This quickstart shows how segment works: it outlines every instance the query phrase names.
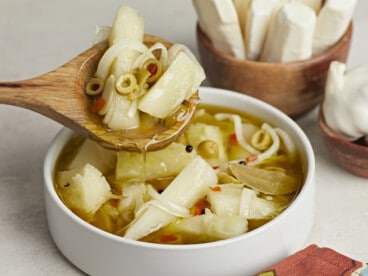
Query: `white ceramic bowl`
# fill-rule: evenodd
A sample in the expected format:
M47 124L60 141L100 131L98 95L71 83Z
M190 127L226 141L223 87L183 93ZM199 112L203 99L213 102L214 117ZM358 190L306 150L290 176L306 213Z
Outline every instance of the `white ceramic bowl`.
M315 163L313 150L306 136L296 123L283 113L271 106L254 98L226 90L202 87L199 94L204 103L220 105L245 111L286 130L291 135L300 151L307 173L304 185L298 196L284 212L270 222L250 232L240 236L221 241L202 244L186 245L164 245L147 243L129 240L105 232L90 225L72 213L63 203L56 194L53 184L53 170L58 156L64 145L73 135L69 130L63 129L52 142L44 163L45 199L48 223L51 235L59 250L74 264L83 271L90 275L132 275L137 276L158 275L163 276L184 275L201 276L232 275L253 275L259 271L283 259L297 250L302 249L312 227L315 191Z

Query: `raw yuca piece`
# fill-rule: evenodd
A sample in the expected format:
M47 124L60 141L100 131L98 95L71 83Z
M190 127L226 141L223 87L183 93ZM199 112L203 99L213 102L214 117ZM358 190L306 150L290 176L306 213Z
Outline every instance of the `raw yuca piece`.
M358 0L327 0L323 6L317 18L316 29L313 42L313 54L318 54L324 51L335 44L343 35L345 33L352 18L353 14L357 1Z
M209 202L212 210L215 214L224 216L231 215L239 215L240 208L240 204L241 196L243 188L243 184L222 184L218 186L221 190L209 189L207 196Z
M92 215L100 208L103 203L112 198L113 195L109 184L105 178L98 169L89 164L87 164L82 167L75 170L63 171L58 173L58 183L63 199L68 207L84 216Z
M175 142L160 150L148 152L146 154L146 160L143 159L143 155L141 153L122 151L117 153L116 176L117 180L139 179L144 175L145 179L150 180L150 179L163 178L176 175L197 155L195 150L189 153L185 149L185 145Z
M232 0L192 0L198 17L200 27L209 38L217 49L241 59L245 59L245 48L236 9Z
M157 194L156 198L148 202L145 209L139 210L140 215L132 222L125 233L124 237L131 239L137 240L147 235L176 220L176 210L187 210L193 206L199 199L205 196L209 187L215 185L217 181L217 177L215 172L209 164L200 157L196 156L180 173L166 189L159 195Z
M214 191L210 189L207 195L208 200L210 204L214 214L223 217L229 216L242 217L244 220L249 219L260 219L269 218L279 210L279 208L284 208L284 206L279 206L272 201L258 197L256 192L253 189L245 188L240 184L221 184L221 191Z
M245 45L247 53L247 59L254 60L258 59L263 47L269 27L273 18L273 17L279 6L279 0L253 0L248 11L244 38L245 40Z
M167 69L160 78L147 92L139 101L138 109L155 117L160 118L165 118L176 110L184 100L189 98L195 91L193 91L193 86L197 89L202 81L204 80L205 76L204 72L201 66L187 54L183 51L180 51L175 57Z
M292 3L287 3L282 6L277 13L269 32L268 32L264 48L261 55L261 61L270 62L287 62L306 59L312 56L312 44L316 21L316 14L311 8L298 2L290 2Z
M87 164L87 163L93 166L104 174L113 169L115 166L117 158L116 152L104 148L100 146L95 142L88 139L85 139L80 147L79 147L78 151L73 159L70 163L67 169L70 170L79 168Z
M311 8L317 13L315 14L318 14L322 6L322 4L323 0L290 0L294 2L299 2L306 5Z
M205 236L208 241L215 240L225 239L239 235L247 232L248 228L248 221L243 217L231 215L220 215L212 213L208 208L203 215L185 218L168 226L168 231L177 234L181 234L187 236Z
M122 196L119 201L118 209L120 214L123 221L127 223L133 220L136 212L143 205L145 201L149 200L149 196L146 192L147 188L143 181L131 181L123 184L122 189Z
M131 101L126 97L115 92L114 99L108 111L103 120L104 123L108 125L109 128L113 130L126 129L130 129L135 128L139 126L140 118L137 106L138 102L135 100Z
M286 208L286 205L283 206L282 204L277 205L275 202L258 197L255 191L247 188L243 188L240 201L240 206L239 215L248 219L261 219L270 218L281 211L282 209Z
M242 33L244 36L246 24L246 18L248 9L251 2L251 0L233 0L234 6L236 10L238 17L239 22Z

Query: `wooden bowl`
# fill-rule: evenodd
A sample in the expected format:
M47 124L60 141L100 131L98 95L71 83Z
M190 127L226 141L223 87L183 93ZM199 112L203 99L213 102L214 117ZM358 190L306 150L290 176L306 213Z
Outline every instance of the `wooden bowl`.
M197 24L196 34L200 57L202 65L206 73L207 78L213 86L232 90L252 96L262 100L276 107L291 117L297 117L306 113L318 105L323 98L328 69L331 61L337 61L346 62L350 46L352 34L352 22L347 31L337 44L325 52L321 54L306 60L287 63L271 63L243 60L238 59L230 55L224 53L216 49Z
M368 178L368 146L358 142L352 142L345 139L339 136L327 125L323 115L322 108L320 108L319 115L319 125L323 141L329 152L331 156L341 167L354 174L363 177Z

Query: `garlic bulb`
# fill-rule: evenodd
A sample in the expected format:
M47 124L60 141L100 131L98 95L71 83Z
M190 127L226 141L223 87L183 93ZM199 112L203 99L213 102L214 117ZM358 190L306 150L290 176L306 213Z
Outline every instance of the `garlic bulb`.
M368 74L368 66L364 66L358 67L352 70L346 71L346 65L340 62L334 61L330 65L326 86L325 99L322 108L324 116L326 122L337 134L346 139L352 141L364 136L367 141L368 131Z

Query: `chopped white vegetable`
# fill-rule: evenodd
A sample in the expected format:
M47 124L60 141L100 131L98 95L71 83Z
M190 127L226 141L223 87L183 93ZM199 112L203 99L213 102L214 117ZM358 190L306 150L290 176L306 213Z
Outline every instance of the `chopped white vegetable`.
M248 224L247 219L239 216L229 215L225 216L212 213L208 208L205 213L205 214L197 216L186 218L183 219L174 223L169 226L170 231L172 231L177 234L183 234L186 236L190 235L197 236L205 236L207 240L213 240L226 239L232 237L237 236L244 233L248 231Z
M109 75L111 72L111 67L114 63L115 61L122 51L126 51L129 50L131 51L143 53L143 52L147 51L147 47L144 45L142 41L127 41L121 40L109 47L106 51L100 60L97 68L96 75L99 78L103 79L107 79Z
M98 169L89 164L87 164L82 167L74 170L59 172L57 177L63 199L70 208L83 215L90 215L94 213L108 200L113 196L108 182Z
M111 29L111 33L109 39L110 46L117 42L121 40L128 41L143 41L144 31L144 18L140 16L136 10L128 6L122 5L118 10L115 16L115 18Z
M294 142L288 133L282 129L278 128L274 128L274 129L277 134L281 139L282 143L283 143L289 155L296 154L296 146Z
M142 207L145 201L149 199L146 193L146 186L143 182L135 181L129 181L131 182L124 183L122 187L122 196L119 201L118 209L124 220L124 221L129 222L133 220L137 211Z
M113 130L138 128L140 119L139 113L136 107L137 103L137 100L130 101L126 96L122 96L115 92L114 101L105 117L103 121L107 124L109 128ZM111 112L109 115L109 111Z
M101 96L105 103L103 107L100 109L99 114L102 115L106 115L115 101L115 95L117 94L115 90L115 85L116 79L114 75L110 75L108 79L105 82L104 90L103 91L101 95Z
M159 178L163 178L177 175L196 155L197 155L194 149L191 153L185 150L185 145L175 142L170 144L166 147L160 150L148 152L146 154L145 161L141 153L122 151L117 153L116 176L117 180L139 179L144 176L147 180Z
M167 48L162 43L158 42L157 42L148 49L138 57L137 58L134 62L133 68L137 68L143 65L145 61L151 58L156 58L153 52L159 50L160 52L160 62L163 68L163 70L166 70L169 65L169 61L168 52Z
M278 206L274 202L261 198L257 197L256 191L246 188L244 188L241 196L240 213L239 215L244 217L248 219L260 219L269 218L278 211Z
M223 184L218 186L222 189L216 190L209 189L207 196L207 198L211 206L211 209L215 214L224 216L229 215L239 215L240 206L240 202L243 186L242 184Z
M204 197L209 187L215 185L217 181L217 177L215 171L208 164L208 163L198 156L197 156L187 165L166 189L164 190L160 196L162 201L168 201L169 204L176 205L180 208L190 209L200 198ZM124 237L131 239L137 240L147 235L176 220L176 216L168 212L165 207L161 208L158 201L152 200L156 203L152 205L148 204L145 210L142 211L139 217L132 222L125 233Z
M193 95L194 93L198 91L198 88L202 82L205 78L205 74L204 70L199 62L191 50L186 46L182 44L176 43L171 46L167 51L169 64L170 63L171 64L181 52L183 52L188 56L186 57L190 58L194 65L195 70L194 75L194 79L192 84L188 90L185 99L187 99Z
M67 169L70 170L80 168L88 163L96 168L104 174L110 171L115 167L117 158L116 152L106 149L102 147L92 140L86 139L79 148L75 156L70 163Z
M138 106L139 110L158 118L164 118L176 111L182 102L194 93L193 89L197 90L200 83L204 80L205 76L203 69L198 63L193 61L183 50L175 58L171 63L168 68L159 79L147 92L140 100Z
M223 216L212 214L211 216L210 214L204 217L205 223L207 226L207 236L208 236L215 240L222 239L226 239L232 237L237 236L244 233L248 231L248 220L240 216L228 215L230 216Z
M117 80L123 73L130 72L133 70L136 59L142 55L142 52L137 51L132 49L124 49L120 51L120 53L116 57L114 61L111 66L110 73L110 74L114 75Z

